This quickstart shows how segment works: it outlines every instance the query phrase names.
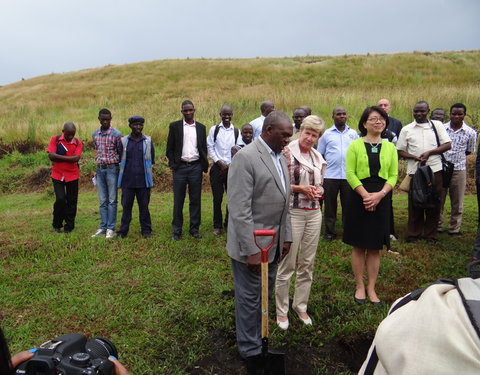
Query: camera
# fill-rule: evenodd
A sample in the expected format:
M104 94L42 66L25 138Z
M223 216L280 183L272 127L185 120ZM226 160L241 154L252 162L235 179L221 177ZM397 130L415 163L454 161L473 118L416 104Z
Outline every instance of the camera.
M19 365L15 371L16 375L115 375L114 364L107 359L111 355L118 358L117 348L108 340L100 337L89 339L84 335L80 334L67 334L48 341L42 344L31 359Z

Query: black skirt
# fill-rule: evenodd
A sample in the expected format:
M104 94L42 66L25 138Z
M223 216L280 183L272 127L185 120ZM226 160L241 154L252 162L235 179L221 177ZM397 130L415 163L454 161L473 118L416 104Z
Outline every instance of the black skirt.
M390 245L390 219L391 201L392 197L391 192L384 197L373 212L365 210L361 196L351 189L348 190L347 201L344 218L344 227L343 242L352 246L367 249L377 250L382 249L385 245L388 249ZM377 177L371 177L360 181L368 192L377 192L381 191L385 183L384 179Z

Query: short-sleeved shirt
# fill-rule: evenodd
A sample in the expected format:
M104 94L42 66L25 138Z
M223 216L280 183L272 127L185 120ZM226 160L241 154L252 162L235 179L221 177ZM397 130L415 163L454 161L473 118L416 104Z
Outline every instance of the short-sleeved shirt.
M431 123L435 124L439 139L440 146L451 141L444 126L440 121L432 120L431 122L419 124L415 121L403 127L396 145L397 149L419 157L418 156L427 151L439 148ZM429 165L434 173L440 171L442 167L441 155L431 155L427 160L426 165ZM416 170L416 163L414 159L408 159L407 166L407 174L414 174Z
M318 144L318 150L323 156L327 163L327 167L324 178L327 179L346 179L346 154L348 147L352 141L359 138L358 133L347 125L346 124L343 132L339 131L334 124L333 126L326 130L324 134L321 137Z
M120 131L112 127L104 131L100 128L94 131L92 135L93 140L95 148L97 154L96 159L96 164L114 164L119 163L122 151L122 147L121 140L122 135Z
M52 136L46 151L48 153L56 153L65 156L81 156L83 148L83 145L81 141L75 138L72 139L71 142L66 141L63 134L61 136ZM77 162L54 161L52 166L51 177L56 180L67 182L73 181L79 179L80 170Z
M446 159L454 164L454 170L466 170L466 158L467 152L471 153L475 152L475 149L477 137L477 132L464 122L458 130L454 130L451 126L451 122L444 124L447 132L451 140L451 149L445 152L444 155Z
M250 124L252 127L254 132L253 137L254 140L259 137L262 132L264 120L265 120L265 116L262 115L258 117L251 121L250 120Z

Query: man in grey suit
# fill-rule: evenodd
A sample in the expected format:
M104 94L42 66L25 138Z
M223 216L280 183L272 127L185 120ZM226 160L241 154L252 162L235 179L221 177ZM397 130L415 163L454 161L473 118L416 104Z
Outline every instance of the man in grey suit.
M293 130L288 116L279 111L274 111L266 116L260 137L237 153L231 164L228 180L228 195L229 217L227 248L231 260L235 289L235 310L237 346L241 356L246 360L249 373L256 373L252 370L259 361L261 351L261 300L260 249L255 245L253 233L254 229L275 229L277 233L274 245L269 252L269 289L270 295L274 283L278 261L288 253L292 239L289 209L290 184L288 170L281 151L288 143ZM264 249L270 241L271 237L259 237L257 241Z

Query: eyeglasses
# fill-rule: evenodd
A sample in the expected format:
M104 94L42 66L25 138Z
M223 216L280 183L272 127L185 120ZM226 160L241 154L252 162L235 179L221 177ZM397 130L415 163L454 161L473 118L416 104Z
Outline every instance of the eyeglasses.
M373 118L368 118L367 121L373 123L375 123L379 121L384 123L387 121L382 117L371 117Z

